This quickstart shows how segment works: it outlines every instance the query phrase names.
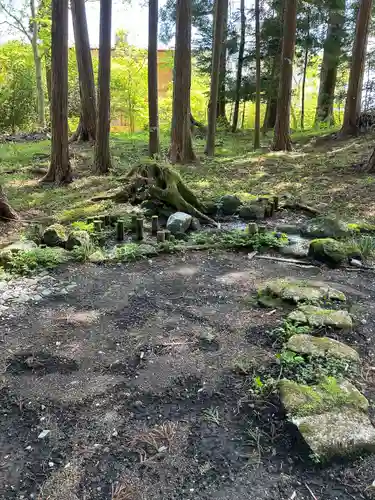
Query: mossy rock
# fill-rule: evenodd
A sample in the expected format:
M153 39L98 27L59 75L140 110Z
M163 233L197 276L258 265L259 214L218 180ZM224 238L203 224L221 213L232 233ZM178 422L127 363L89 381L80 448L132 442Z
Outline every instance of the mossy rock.
M325 309L310 305L299 305L297 309L288 315L288 320L303 325L308 325L312 327L329 327L346 330L351 329L353 325L351 317L346 310L339 310Z
M375 430L368 416L364 412L353 409L349 409L337 410L332 407L332 411L321 414L305 416L306 417L294 417L290 420L296 426L314 455L322 461L328 460L334 457L349 457L364 451L375 452Z
M357 223L350 223L348 224L348 228L354 233L364 234L368 234L375 233L375 225L373 224L368 223L364 222L361 222Z
M332 217L319 217L309 221L302 226L301 230L301 234L310 238L344 238L350 236L351 231L347 224L339 219Z
M359 248L354 244L335 240L331 238L325 238L321 239L316 239L311 241L308 254L310 258L327 264L332 267L337 267L346 262L351 258L362 260L363 257Z
M97 250L89 256L88 261L95 264L99 264L103 263L108 260L108 256L100 249Z
M223 215L229 215L227 216L233 215L237 212L242 203L240 199L236 196L234 195L229 194L222 196L219 200L217 206L220 211Z
M266 216L266 212L267 202L257 202L250 204L245 205L240 208L239 213L239 217L245 220L254 221L259 220L263 220Z
M43 240L46 245L52 247L65 246L68 239L68 235L65 227L60 224L53 224L46 229L43 234Z
M317 385L309 386L285 379L280 381L279 386L281 401L288 415L301 417L321 414L332 410L336 411L343 408L349 408L364 412L368 412L369 402L358 390L353 384L346 380L339 381L333 377L327 377Z
M358 352L349 346L343 343L333 339L325 337L316 337L306 334L297 334L299 335L294 335L287 341L286 348L289 350L299 354L310 355L322 357L332 357L340 359L344 359L353 362L358 363L360 359Z
M75 230L77 231L72 231L69 235L65 246L67 250L71 251L72 249L76 247L80 247L88 245L90 242L90 236L88 232L83 230Z
M335 300L345 302L346 300L345 294L340 291L333 288L328 285L317 284L312 281L306 280L301 280L286 278L278 278L267 282L258 291L258 297L263 299L265 295L278 298L287 302L295 303L306 302L315 302L331 300Z

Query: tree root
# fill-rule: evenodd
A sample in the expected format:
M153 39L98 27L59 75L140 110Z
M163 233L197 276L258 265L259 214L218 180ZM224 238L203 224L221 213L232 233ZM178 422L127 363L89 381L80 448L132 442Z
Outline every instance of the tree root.
M168 165L152 162L137 165L133 167L125 179L125 186L115 194L107 196L94 198L93 201L96 201L112 199L119 203L124 203L129 202L135 204L140 203L148 199L161 201L163 203L172 207L178 211L182 211L216 226L218 225L216 221L206 215L204 204L201 203L196 196L182 180L178 173L172 169Z
M0 186L0 219L5 221L18 220L19 218L18 214L15 211L9 204L6 196L2 188L2 186Z

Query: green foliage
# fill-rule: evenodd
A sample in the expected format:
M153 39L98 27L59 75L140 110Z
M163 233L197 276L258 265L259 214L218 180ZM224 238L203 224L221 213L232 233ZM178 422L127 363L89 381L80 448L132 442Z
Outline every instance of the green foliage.
M0 130L14 132L19 129L24 129L31 125L36 117L35 101L36 97L34 69L34 62L31 47L20 42L16 41L12 41L0 46Z
M89 224L83 221L76 221L71 224L71 225L74 230L85 231L89 233L93 233L94 231L94 224L92 223Z
M285 245L287 241L285 234L278 238L275 232L266 232L253 235L249 235L246 230L231 230L233 231L217 232L205 232L193 233L191 236L193 243L199 245L211 245L227 249L245 249L245 248L259 251L265 248L279 248Z
M43 240L43 226L39 224L29 224L23 234L24 239L33 241L37 244L39 245Z
M280 341L285 341L294 335L303 334L309 334L312 330L310 326L298 326L294 323L287 320L284 320L281 326L278 327L269 332L270 336Z
M359 248L359 249L364 258L374 257L375 255L375 237L371 235L361 235L360 237L354 238L348 242L351 246Z
M97 250L97 248L94 243L90 242L82 244L81 246L75 246L71 252L73 259L79 262L86 262L88 261L90 256Z
M276 386L276 380L270 376L263 380L262 377L258 375L253 378L252 385L250 389L251 393L259 397L266 397L275 390Z
M52 269L56 267L60 264L66 261L66 256L63 250L50 248L38 248L34 250L20 252L12 254L12 258L6 262L5 268L11 273L19 275L29 275L41 268Z

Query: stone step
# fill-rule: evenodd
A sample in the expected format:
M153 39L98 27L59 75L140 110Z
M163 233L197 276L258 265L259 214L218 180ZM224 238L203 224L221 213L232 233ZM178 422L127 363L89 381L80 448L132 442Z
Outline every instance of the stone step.
M300 354L310 355L324 357L328 356L346 360L358 363L360 360L359 354L356 350L345 344L336 340L326 337L316 337L306 334L298 334L291 337L285 345L286 349L294 352Z

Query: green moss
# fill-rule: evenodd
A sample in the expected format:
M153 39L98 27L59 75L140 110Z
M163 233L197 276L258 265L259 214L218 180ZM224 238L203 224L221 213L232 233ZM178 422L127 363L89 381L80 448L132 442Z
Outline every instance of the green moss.
M328 264L334 266L338 266L351 257L354 258L362 259L362 255L360 250L356 244L352 242L348 242L338 241L331 238L323 238L321 239L316 239L311 241L309 249L309 256L314 259Z
M370 233L375 233L375 225L373 224L368 223L364 222L359 222L361 223L350 223L349 222L348 227L352 232L357 233L365 233L363 234Z
M282 402L288 413L294 416L300 416L300 417L319 414L342 408L353 408L366 412L368 409L368 401L350 382L346 381L339 382L333 377L326 377L322 382L314 386L303 385L290 380L281 380L279 386Z

